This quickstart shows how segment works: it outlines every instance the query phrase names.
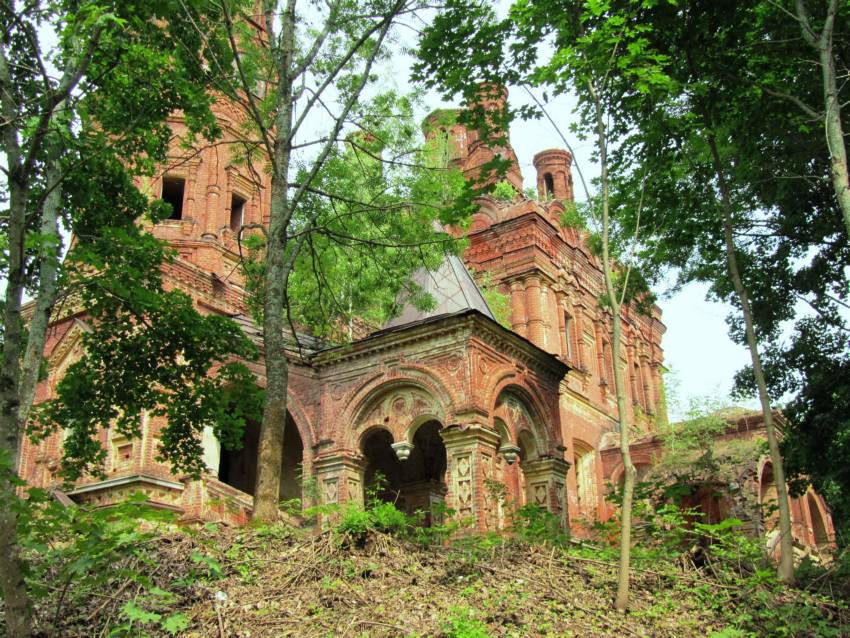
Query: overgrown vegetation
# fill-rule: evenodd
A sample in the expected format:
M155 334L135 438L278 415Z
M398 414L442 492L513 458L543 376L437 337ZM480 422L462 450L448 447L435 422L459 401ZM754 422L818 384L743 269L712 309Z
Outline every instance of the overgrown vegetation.
M491 636L607 636L611 634L665 636L843 636L850 630L848 575L850 563L846 555L827 568L807 561L800 566L798 588L781 585L760 543L744 535L734 519L713 525L693 521L690 513L639 488L636 501L637 541L634 551L633 605L626 617L611 610L610 589L617 576L617 523L599 526L595 542L571 540L558 528L554 515L528 504L515 510L510 534L474 534L448 511L436 512L448 521L426 529L415 526L421 520L371 496L365 505L323 508L324 533L279 524L235 529L215 524L186 528L177 526L171 514L149 507L140 495L111 508L64 507L41 490L29 490L29 500L16 500L37 634L61 636L325 636L329 635L481 638Z

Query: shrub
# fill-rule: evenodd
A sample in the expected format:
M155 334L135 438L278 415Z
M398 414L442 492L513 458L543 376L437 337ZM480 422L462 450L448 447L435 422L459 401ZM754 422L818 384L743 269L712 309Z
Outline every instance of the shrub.
M373 519L369 512L365 510L356 503L350 502L343 510L340 518L336 526L336 531L342 534L347 534L355 536L365 536L368 532L373 530Z
M81 620L74 611L88 609L87 602L104 591L126 592L127 601L120 607L118 624L110 627L110 636L140 635L143 626L148 630L155 628L173 635L185 628L189 620L182 614L168 613L177 595L155 585L148 575L157 567L149 544L163 527L174 522L173 513L151 507L143 494L137 492L124 502L109 507L63 506L42 489L28 489L28 498L1 505L14 507L18 513L18 538L25 562L25 576L34 607L34 617L37 630L58 635L67 635L66 626Z
M553 544L562 544L569 538L562 529L558 518L551 512L540 506L532 504L526 504L513 512L511 530L517 538L526 542L533 543L549 542Z
M408 516L396 508L394 504L389 502L384 502L373 505L368 511L375 529L379 531L395 535L401 535L405 533L410 523Z
M450 608L451 615L441 625L442 630L448 638L490 638L490 635L485 624L476 618L474 612L470 608L466 607L455 606Z

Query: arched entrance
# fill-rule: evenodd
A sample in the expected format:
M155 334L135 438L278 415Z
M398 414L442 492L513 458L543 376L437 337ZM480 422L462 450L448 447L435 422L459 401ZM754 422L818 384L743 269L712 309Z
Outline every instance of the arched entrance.
M808 503L812 525L813 539L817 547L821 548L830 544L829 533L828 534L826 523L820 509L817 498L811 491L807 495Z
M256 487L257 469L257 461L260 425L258 422L247 422L243 433L241 449L235 450L228 450L221 448L218 471L218 480L252 496ZM282 467L280 487L280 500L300 499L302 495L302 468L304 452L303 442L297 427L289 414L284 431L284 440L282 456Z
M363 438L362 450L366 463L364 474L364 486L367 499L371 496L377 499L394 503L398 509L412 515L419 511L424 514L423 525L430 525L432 521L432 511L437 503L442 503L447 490L445 480L447 462L446 449L440 435L441 423L435 420L430 420L418 426L412 437L412 446L404 441L394 444L392 434L384 429L374 429Z
M499 437L496 467L504 487L504 499L484 499L488 516L494 523L490 528L502 528L509 517L502 511L504 503L513 509L526 505L531 505L544 508L556 515L562 525L566 525L566 472L570 464L549 451L554 447L551 435L526 392L522 388L510 386L499 393L493 412L493 427Z

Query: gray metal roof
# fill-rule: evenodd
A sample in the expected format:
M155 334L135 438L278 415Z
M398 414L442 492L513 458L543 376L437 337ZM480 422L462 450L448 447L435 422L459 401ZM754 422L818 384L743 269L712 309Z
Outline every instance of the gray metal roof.
M319 339L301 332L297 332L297 341L291 330L284 328L283 333L288 349L296 349L300 344L300 348L310 354L322 349L325 345ZM246 336L259 346L263 343L263 332L262 327L258 326L252 318L239 312L231 317L237 324Z
M496 321L474 279L457 255L448 255L438 269L433 272L423 268L413 274L412 281L433 298L435 305L431 310L420 310L407 300L400 314L383 325L382 330L413 324L434 317L456 313L473 309Z

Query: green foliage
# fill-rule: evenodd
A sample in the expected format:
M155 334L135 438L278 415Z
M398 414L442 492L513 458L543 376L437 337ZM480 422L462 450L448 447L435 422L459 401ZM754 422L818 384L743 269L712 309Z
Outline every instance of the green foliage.
M446 620L441 623L441 629L448 638L490 638L490 634L485 624L477 618L476 613L471 608L463 606L455 606L450 609L450 615Z
M365 510L356 503L352 502L343 509L342 514L339 520L336 524L336 530L341 534L346 534L354 536L363 536L373 529L373 520L369 512Z
M369 510L375 530L381 532L397 535L404 533L410 523L408 517L404 513L397 509L393 503L387 502L372 505Z
M231 361L232 357L251 358L256 352L234 323L225 317L200 315L186 294L163 290L161 267L174 256L142 226L160 220L166 212L163 201L151 202L137 187L166 159L172 132L166 117L179 110L185 119L185 142L221 134L210 107L215 98L205 90L214 75L207 56L229 61L227 39L218 26L222 8L202 0L189 0L177 12L170 1L156 0L140 4L55 3L10 14L10 28L22 35L11 37L3 55L58 64L79 65L79 83L58 110L57 82L41 75L35 62L14 77L13 120L39 122L34 129L24 126L19 139L24 153L31 153L31 171L15 178L26 183L28 224L24 264L30 293L46 300L48 315L54 305L40 275L50 263L58 268L56 287L87 311L82 340L84 357L70 366L57 386L57 396L40 407L30 434L41 439L57 428L67 429L63 469L68 479L96 469L104 455L96 433L110 426L125 436L138 436L143 413L170 419L163 440L162 458L195 476L202 470L196 433L207 424L223 431L238 424L223 418L216 396L225 385L244 381L247 371ZM43 232L51 193L59 195L59 226L75 238L61 264L56 264L62 253L59 235ZM56 32L57 46L41 51L36 34ZM62 175L57 184L48 175L53 155ZM9 275L8 252L0 260L1 274ZM220 364L219 374L207 379L209 368ZM23 352L26 343L3 344Z
M243 365L229 360L234 356L252 360L257 350L229 317L199 314L186 293L163 290L161 266L174 256L162 244L135 222L153 210L145 196L137 190L118 157L101 154L87 160L95 175L70 174L66 180L70 190L71 209L87 212L71 220L77 241L64 261L65 285L74 291L88 314L88 328L81 337L85 356L70 365L57 385L55 398L40 405L29 434L42 439L58 428L68 430L64 448L63 471L69 480L96 469L105 456L98 434L106 426L130 438L140 436L142 413L169 419L162 436L161 457L176 469L197 476L202 470L199 432L211 424L223 440L233 441L257 398L251 375ZM210 369L218 365L218 374L209 375ZM239 408L232 416L226 408Z
M120 620L111 626L109 636L138 636L143 631L157 628L175 636L188 626L188 616L172 610L178 596L157 586L149 575L158 567L148 545L165 529L175 521L174 513L151 507L143 494L137 493L125 501L109 507L63 506L44 490L29 488L25 499L14 496L12 502L0 503L4 507L14 508L18 515L18 537L24 560L26 582L32 600L39 611L38 624L58 635L67 635L62 628L70 611L82 606L92 597L110 589L128 597L120 609Z
M550 511L540 506L533 504L526 504L516 509L512 514L511 532L518 538L528 543L542 543L561 544L569 538L562 529L558 518Z
M426 519L426 513L420 511L416 513L416 525L413 532L414 539L419 545L427 547L434 546L441 546L463 529L471 527L474 523L472 519L464 520L457 518L455 510L448 507L442 502L432 504L430 515L430 525L426 526L422 524Z
M850 372L850 357L847 352L846 337L839 331L832 333L825 331L821 320L812 319L799 322L793 345L787 351L772 359L772 369L789 364L800 374L792 386L800 392L784 411L788 420L781 443L783 456L794 493L801 496L811 484L829 505L836 532L836 540L841 548L850 546L850 480L844 460L850 456L850 386L847 382Z
M517 196L517 192L513 185L506 181L500 181L494 185L491 195L499 200L506 201L511 201L515 200Z
M439 138L423 146L414 117L414 102L407 96L388 91L357 106L358 131L330 151L293 214L292 224L301 232L309 225L309 235L294 260L287 284L288 321L330 342L347 342L354 336L353 322L364 322L367 326L378 327L399 310L399 296L423 309L434 302L409 280L412 273L424 266L435 270L447 254L457 253L463 244L444 232L434 232L435 225L463 224L471 210L466 193L468 189L461 173L449 165ZM252 296L251 307L254 318L261 322L265 290L266 237L256 235L245 240L246 252L242 267ZM312 166L300 167L294 180L302 182L308 179Z

